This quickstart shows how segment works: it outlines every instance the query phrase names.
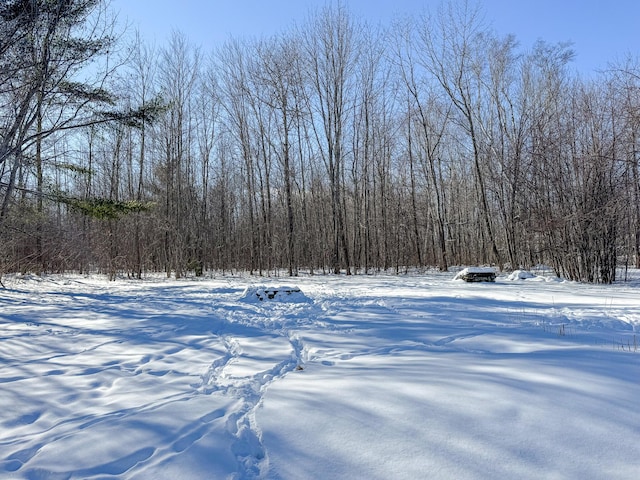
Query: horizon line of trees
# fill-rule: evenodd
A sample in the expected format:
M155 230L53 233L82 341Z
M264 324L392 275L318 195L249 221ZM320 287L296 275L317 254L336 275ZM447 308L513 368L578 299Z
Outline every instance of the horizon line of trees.
M266 274L283 269L293 276L300 271L350 273L480 264L511 270L549 264L559 276L578 281L612 283L620 266L640 267L640 64L632 58L587 80L571 71L572 45L539 42L524 51L513 36L495 33L482 22L482 9L466 1L443 3L437 12L375 28L357 19L340 3L311 12L305 24L265 39L233 39L207 53L176 31L163 46L151 46L138 36L118 38L112 13L102 0L10 0L0 8L0 272L97 271L141 277L145 272L163 271L176 277L213 270Z

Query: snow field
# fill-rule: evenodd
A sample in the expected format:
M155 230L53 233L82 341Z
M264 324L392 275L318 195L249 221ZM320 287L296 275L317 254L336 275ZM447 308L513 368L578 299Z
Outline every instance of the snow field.
M635 479L640 468L640 418L640 349L636 332L640 324L640 298L632 285L591 286L523 276L499 277L495 284L464 284L445 274L400 276L300 277L285 298L259 300L256 293L283 286L276 280L241 278L172 281L164 279L108 282L98 277L6 277L0 295L0 420L0 478L52 479L65 478L365 479L456 478L604 478Z

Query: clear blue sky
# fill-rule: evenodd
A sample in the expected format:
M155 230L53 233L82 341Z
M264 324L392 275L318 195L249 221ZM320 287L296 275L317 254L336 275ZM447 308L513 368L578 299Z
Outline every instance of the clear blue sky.
M529 48L538 38L553 43L560 41L572 41L577 55L573 68L586 75L597 69L606 68L608 62L622 59L628 54L640 58L640 0L480 0L488 21L499 34L513 33L524 48ZM206 50L221 44L229 37L266 36L282 31L295 23L303 23L309 11L326 4L326 0L112 0L112 8L119 12L121 20L128 19L129 23L140 30L144 39L162 45L174 29L182 31L194 44L200 45ZM441 0L343 0L342 2L353 14L370 22L387 24L396 13L418 15L426 9L436 9Z

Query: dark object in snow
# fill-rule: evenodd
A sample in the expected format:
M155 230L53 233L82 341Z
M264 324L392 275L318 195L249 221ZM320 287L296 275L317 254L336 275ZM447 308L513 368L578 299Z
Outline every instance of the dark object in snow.
M468 267L459 272L454 279L461 279L467 282L494 282L496 277L496 273L494 268L489 267Z
M296 293L300 293L301 291L300 289L293 287L294 288L288 287L279 287L281 288L276 288L260 290L256 290L256 295L260 300L264 300L265 298L270 299L274 299L278 294L283 295L290 295Z

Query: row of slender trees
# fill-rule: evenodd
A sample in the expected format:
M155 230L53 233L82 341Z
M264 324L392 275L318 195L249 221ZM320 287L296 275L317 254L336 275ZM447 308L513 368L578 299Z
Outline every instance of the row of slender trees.
M640 266L640 65L631 59L585 79L571 71L571 45L540 42L525 50L514 37L497 34L483 23L481 10L465 1L443 4L437 12L414 19L396 19L384 27L367 26L340 4L311 12L305 24L266 39L232 39L211 52L192 45L182 33L174 33L164 45L152 46L140 38L117 37L109 10L100 0L13 0L0 7L0 271L101 271L142 276L145 271L163 271L180 277L190 272L243 270L261 274L284 270L295 276L299 271L351 273L433 266L445 270L453 265L489 264L508 269L550 264L559 276L590 282L613 282L620 265Z

